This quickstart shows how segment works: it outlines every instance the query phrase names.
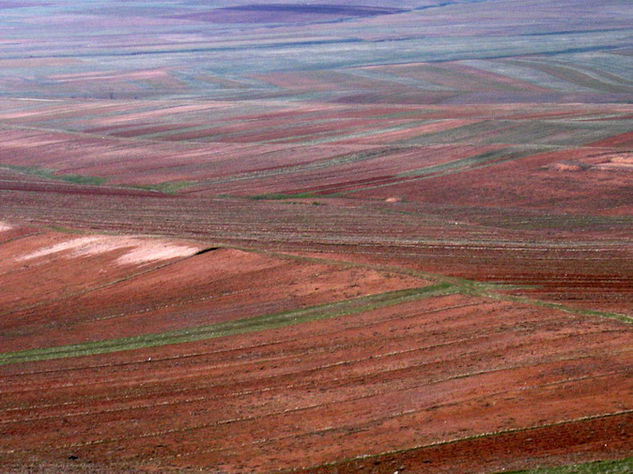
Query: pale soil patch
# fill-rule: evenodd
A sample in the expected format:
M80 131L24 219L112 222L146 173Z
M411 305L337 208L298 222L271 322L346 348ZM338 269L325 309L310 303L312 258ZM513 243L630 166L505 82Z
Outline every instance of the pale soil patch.
M122 264L140 264L158 260L166 260L179 257L184 257L192 255L199 250L198 248L192 247L175 245L162 242L143 241L132 250L117 259L117 263Z
M605 162L597 164L595 167L599 169L629 170L633 170L633 153L620 153L611 155L609 159Z
M10 225L1 221L0 222L0 232L8 231L12 229L13 227Z
M549 168L556 171L582 171L589 168L590 166L582 163L576 162L566 161L552 164Z
M607 153L589 157L580 160L566 161L555 163L549 166L549 169L560 171L573 171L596 170L611 170L616 171L620 170L629 171L633 170L633 152L623 152L621 153Z
M17 258L20 261L26 261L64 252L69 252L66 256L73 257L91 256L123 249L127 249L125 253L116 259L116 263L121 265L140 264L156 261L189 256L198 251L198 247L178 245L163 241L150 239L127 237L101 236L92 236L72 239L38 250Z

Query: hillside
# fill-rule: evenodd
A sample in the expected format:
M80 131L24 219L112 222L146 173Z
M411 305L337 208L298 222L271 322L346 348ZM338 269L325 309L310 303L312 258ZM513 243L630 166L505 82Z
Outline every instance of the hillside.
M201 470L209 472L493 472L631 458L633 450L633 12L630 1L409 0L405 2L176 1L144 2L0 1L0 470L11 472L151 472Z

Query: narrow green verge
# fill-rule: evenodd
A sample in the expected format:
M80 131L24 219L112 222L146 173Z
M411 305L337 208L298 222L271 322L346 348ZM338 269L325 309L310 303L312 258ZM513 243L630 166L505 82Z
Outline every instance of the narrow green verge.
M100 354L196 341L284 327L292 325L364 312L436 295L455 293L459 290L446 282L430 286L389 292L361 297L312 307L226 322L159 333L61 346L3 353L0 354L0 365Z
M251 196L247 198L254 200L276 200L295 199L310 198L317 197L312 193L306 192L304 193L291 194L275 193L263 194Z
M627 474L633 472L633 457L620 460L599 461L582 464L555 467L539 468L530 470L514 471L514 474L600 474Z
M263 252L247 248L238 248L242 251L260 253L280 258L317 263L323 263L331 265L339 265L343 267L357 267L371 269L378 271L403 274L436 282L448 284L452 288L454 293L491 299L535 306L562 311L567 313L581 316L596 317L616 320L628 324L633 324L633 317L623 314L574 307L555 302L549 302L528 297L508 294L502 291L518 290L533 287L529 285L516 285L504 283L484 282L457 277L452 277L436 273L432 273L415 270L410 270L388 265L375 265L349 262L341 260L302 256L268 251Z
M155 191L168 194L175 194L179 191L186 188L194 186L200 184L194 181L166 181L160 183L148 185L134 185L128 186L133 188L142 189L151 191Z
M80 175L76 174L58 174L53 170L44 168L12 165L1 165L2 167L23 173L44 178L64 181L78 184L101 185L106 184L106 179L101 177Z
M539 300L520 296L496 294L492 293L487 293L480 296L496 299L531 305L562 311L567 313L585 316L612 319L628 324L633 324L633 318L627 315L618 313L613 313L594 310L581 308L577 308L558 303Z

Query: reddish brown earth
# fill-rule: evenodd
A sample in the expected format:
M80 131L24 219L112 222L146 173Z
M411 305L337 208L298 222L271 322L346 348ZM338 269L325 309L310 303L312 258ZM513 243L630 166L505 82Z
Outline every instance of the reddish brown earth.
M197 239L206 242L203 246L232 245L302 252L319 251L317 255L329 259L356 260L365 263L379 263L476 280L521 285L515 293L558 302L576 307L628 314L633 310L632 302L633 246L630 241L633 224L627 217L587 217L562 214L545 215L494 208L459 208L426 206L423 213L415 204L404 202L360 202L356 200L284 200L204 199L182 196L159 196L148 198L122 194L105 198L79 194L2 191L5 214L10 218L22 218L34 223L55 222L60 225L88 230L95 228Z
M626 0L486 1L383 1L379 7L364 5L218 2L59 2L0 2L0 354L0 472L265 472L291 470L314 472L492 472L633 456L633 104L631 73L632 11Z
M412 200L453 205L499 207L501 203L507 207L549 210L555 206L557 212L596 215L630 215L632 211L630 197L632 190L627 154L613 150L587 147L547 153L541 153L521 159L495 165L493 173L489 167L464 171L457 176L452 175L440 176L431 180L404 179L397 183L354 193L358 197L384 198L393 195L400 195ZM530 180L525 179L529 174Z
M13 239L0 245L0 274L5 282L0 301L2 316L3 349L7 351L66 344L160 332L274 313L377 293L427 285L426 281L407 276L288 258L280 258L233 249L213 247L203 254L196 255L202 248L199 243L136 237L112 237L87 234L77 235L46 232L21 237L18 227L1 233L13 234Z
M326 320L234 336L99 355L0 366L3 381L0 425L3 433L2 463L10 469L29 465L69 470L176 469L200 468L242 472L275 470L289 466L343 472L395 469L474 472L626 456L631 451L631 325L619 321L509 301L502 293L481 289L490 298L468 294L440 295ZM3 352L85 341L167 330L268 313L394 289L428 285L428 280L411 277L406 254L381 255L378 247L364 254L341 253L342 246L311 255L321 260L301 260L226 248L192 256L202 245L194 241L54 233L3 221L3 278L17 286L2 297L27 296L18 288L38 275L50 275L49 284L32 287L31 301L14 300L4 318ZM172 260L140 262L166 246L188 249ZM367 262L341 267L330 260ZM136 255L137 261L122 265L123 256ZM369 263L382 261L390 270ZM66 288L61 296L52 284ZM551 260L561 266L566 259Z
M625 426L631 411L631 379L630 327L621 323L474 297L454 295L440 296L336 319L298 325L289 328L188 344L99 356L3 366L3 407L4 457L16 460L35 456L63 466L70 455L93 467L121 468L131 466L221 469L231 471L271 470L289 466L312 466L372 453L405 450L401 455L387 454L371 458L371 462L424 463L427 451L437 470L459 466L460 453L494 439L489 455L478 460L481 470L504 464L493 453L534 453L535 446L516 447L527 432L565 436L565 454L579 453L578 459L620 455L630 449L631 435ZM610 445L591 450L587 436L595 442L608 438ZM433 451L456 452L457 464ZM556 454L555 444L539 455ZM481 433L491 433L482 439L470 439ZM578 432L594 430L593 438ZM577 433L565 435L571 425ZM609 432L618 437L612 445Z
M628 412L620 415L581 422L569 422L543 428L536 428L504 434L487 436L462 442L448 442L435 446L416 448L406 452L387 454L366 459L335 463L326 466L303 470L310 472L381 472L394 471L453 472L456 468L463 472L491 470L501 471L516 468L526 468L526 463L517 462L517 457L530 453L531 458L531 467L540 467L546 458L549 463L562 465L589 462L611 456L621 450L620 456L627 456L630 437L632 437L633 416ZM570 453L569 446L574 446L574 450ZM481 453L486 453L486 457L482 459ZM602 446L604 451L598 452Z

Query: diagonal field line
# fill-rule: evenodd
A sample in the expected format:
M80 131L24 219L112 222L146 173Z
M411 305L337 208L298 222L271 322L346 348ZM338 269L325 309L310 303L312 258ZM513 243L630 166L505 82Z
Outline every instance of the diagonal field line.
M160 333L53 347L11 352L0 353L0 365L101 354L158 346L196 341L283 327L305 322L325 319L357 313L433 296L455 293L456 289L447 283L439 283L435 285L411 289L394 291L296 310L267 315Z

